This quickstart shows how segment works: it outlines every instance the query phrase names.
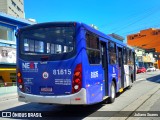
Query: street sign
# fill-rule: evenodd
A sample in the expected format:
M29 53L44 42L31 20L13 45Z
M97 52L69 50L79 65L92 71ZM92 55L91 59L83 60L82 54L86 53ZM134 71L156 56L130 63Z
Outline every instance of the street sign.
M152 49L145 49L145 53L155 52L155 48L150 48Z
M153 56L156 60L160 60L160 52L155 52L154 51Z

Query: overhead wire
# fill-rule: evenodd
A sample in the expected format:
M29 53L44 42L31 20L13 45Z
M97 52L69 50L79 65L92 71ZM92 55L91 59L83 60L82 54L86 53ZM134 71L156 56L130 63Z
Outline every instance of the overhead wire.
M130 17L135 20L130 21L129 24L125 24L125 25L121 27L117 27L111 30L115 32L112 33L116 33L120 31L125 29L126 28L131 26L143 20L143 19L147 19L145 18L149 17L155 13L158 12L159 8L160 7L156 8L153 9L153 7L151 8L146 10L145 12L146 13L142 15L144 16ZM100 26L100 28L107 27L105 25L103 26L104 25ZM132 16L134 16L133 14Z
M149 18L152 14L153 16L153 11L149 12L149 13L144 15L142 18L138 19L131 23L128 23L130 24L123 26L125 27L120 27L119 29L114 31L114 33L116 33L120 31L121 31L121 30L126 28L139 22L147 18L148 16ZM159 11L155 11L154 13L157 12Z
M154 7L152 7L144 10L142 12L139 12L139 11L138 12L137 11L132 14L128 15L126 18L128 18L122 21L125 21L126 20L128 22L129 20L136 19L136 17L140 17L138 15L140 13L141 16L141 13L148 13L151 9L153 9ZM109 24L109 27L112 27L114 23L114 27L116 25L116 26L120 24L118 23L115 24L114 22L113 24L110 24L108 23L108 24L104 24L99 26L99 28L105 28L105 27L108 27L107 25ZM117 27L116 27L117 28ZM115 28L114 29L115 29Z
M117 27L113 29L111 29L115 31L112 33L116 33L125 29L135 24L140 22L156 13L159 12L159 7L157 8L152 9L154 8L150 9L148 9L148 10L144 12L146 13L140 16L134 17L131 18L135 20L129 22L129 24L127 24L123 25L125 26ZM145 22L144 24L140 25L143 26L144 26L145 23L145 27L143 27L143 29L146 28L152 28L152 26L156 27L154 26L160 26L160 24L158 24L150 26L146 26ZM148 42L144 44L149 44L153 42L153 39L148 41L146 41ZM154 19L156 20L152 21L152 23L158 22L158 19ZM137 31L139 32L141 29L142 31L142 28L140 28L133 31ZM103 25L101 26L99 27L101 28L105 27L107 26ZM141 46L141 43L137 45L137 46ZM155 37L157 38L153 38L156 39L159 37L160 37L160 36ZM157 46L153 46L155 47L159 46L158 44ZM138 32L134 33L136 34ZM122 33L125 34L126 34L126 33ZM158 16L157 18L159 18ZM128 31L127 34L128 33L129 33ZM130 32L131 33L131 30Z
M138 28L131 31L125 32L120 34L124 35L127 35L135 33L135 34L142 30L152 28L160 27L160 24L155 24L157 25L148 26L150 25L147 26Z

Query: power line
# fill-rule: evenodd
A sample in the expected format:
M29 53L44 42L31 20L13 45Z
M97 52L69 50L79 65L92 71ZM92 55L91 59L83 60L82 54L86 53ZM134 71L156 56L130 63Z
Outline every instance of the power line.
M155 13L159 11L159 7L154 9L148 9L147 12L146 10L144 15L143 13L143 16L138 17L140 16L136 17L139 18L135 21L136 16L135 18L134 16L134 20L132 23L132 20L129 24L125 24L125 25L121 27L117 27L111 30L112 32L114 30L115 33L123 30L126 28L128 28L128 27L133 25L147 18L148 17L149 17ZM103 28L103 26L102 26L98 28ZM106 27L105 25L104 27ZM132 16L132 18L133 18L133 17Z
M122 33L121 34L121 35L125 35L134 34L135 32L135 34L142 30L150 28L153 28L160 27L160 24L155 24L157 25L147 26L135 29L134 30Z
M130 20L135 19L138 15L139 13L147 13L145 12L149 13L147 12L151 11L151 9L155 8L153 7L146 9L141 12L139 11L137 11L132 14L130 14L125 18L128 18L123 21L127 20L127 23L129 19ZM112 26L113 24L110 24L109 23L108 24L104 24L99 26L99 28L103 28L108 27L107 25L109 24L109 25ZM119 24L118 22L117 25ZM139 14L141 15L143 14ZM114 24L114 26L115 24L114 22ZM140 16L140 17L141 17L142 16Z
M144 19L145 19L150 16L153 15L153 12L150 12L141 18L123 27L113 32L115 33L120 32L118 31L122 31L121 30L126 28L139 22L143 20ZM158 12L157 10L156 12ZM154 11L154 13L155 13L155 12Z

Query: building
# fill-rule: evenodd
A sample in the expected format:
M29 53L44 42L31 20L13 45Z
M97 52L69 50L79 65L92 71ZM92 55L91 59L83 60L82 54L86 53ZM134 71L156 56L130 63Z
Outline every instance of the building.
M127 41L128 45L138 48L144 49L146 51L151 51L149 52L145 52L145 55L142 55L146 58L143 59L143 62L147 62L146 61L150 63L153 63L154 66L160 69L160 59L155 59L155 57L153 56L155 53L159 53L160 51L160 29L155 29L151 28L149 29L142 30L138 33L132 34L127 36ZM148 57L145 56L149 56L150 57L150 61ZM151 55L148 54L151 53Z
M10 83L15 82L16 72L16 40L15 35L16 31L18 28L32 24L34 24L34 23L27 20L14 17L1 12L0 13L0 84L2 84L7 83L4 85L8 85Z
M143 67L148 68L150 66L156 66L154 64L156 61L154 57L153 58L153 53L145 53L145 50L140 48L135 48L136 58L136 63L137 67Z
M24 10L24 4L23 0L0 0L0 12L3 12L16 17L25 18L24 15L25 15Z
M122 42L124 41L124 37L121 36L117 34L113 33L108 35Z

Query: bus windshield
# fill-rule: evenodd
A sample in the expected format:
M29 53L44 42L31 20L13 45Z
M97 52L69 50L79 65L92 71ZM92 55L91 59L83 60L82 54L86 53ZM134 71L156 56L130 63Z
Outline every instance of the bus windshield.
M48 55L55 56L57 57L58 55L61 56L63 55L64 60L65 59L65 55L69 54L75 51L75 28L71 26L69 27L58 27L52 26L54 27L41 27L34 29L33 28L28 30L28 29L23 30L20 35L20 52L22 56L24 55L33 56L31 57L38 55ZM58 58L61 59L63 58Z

